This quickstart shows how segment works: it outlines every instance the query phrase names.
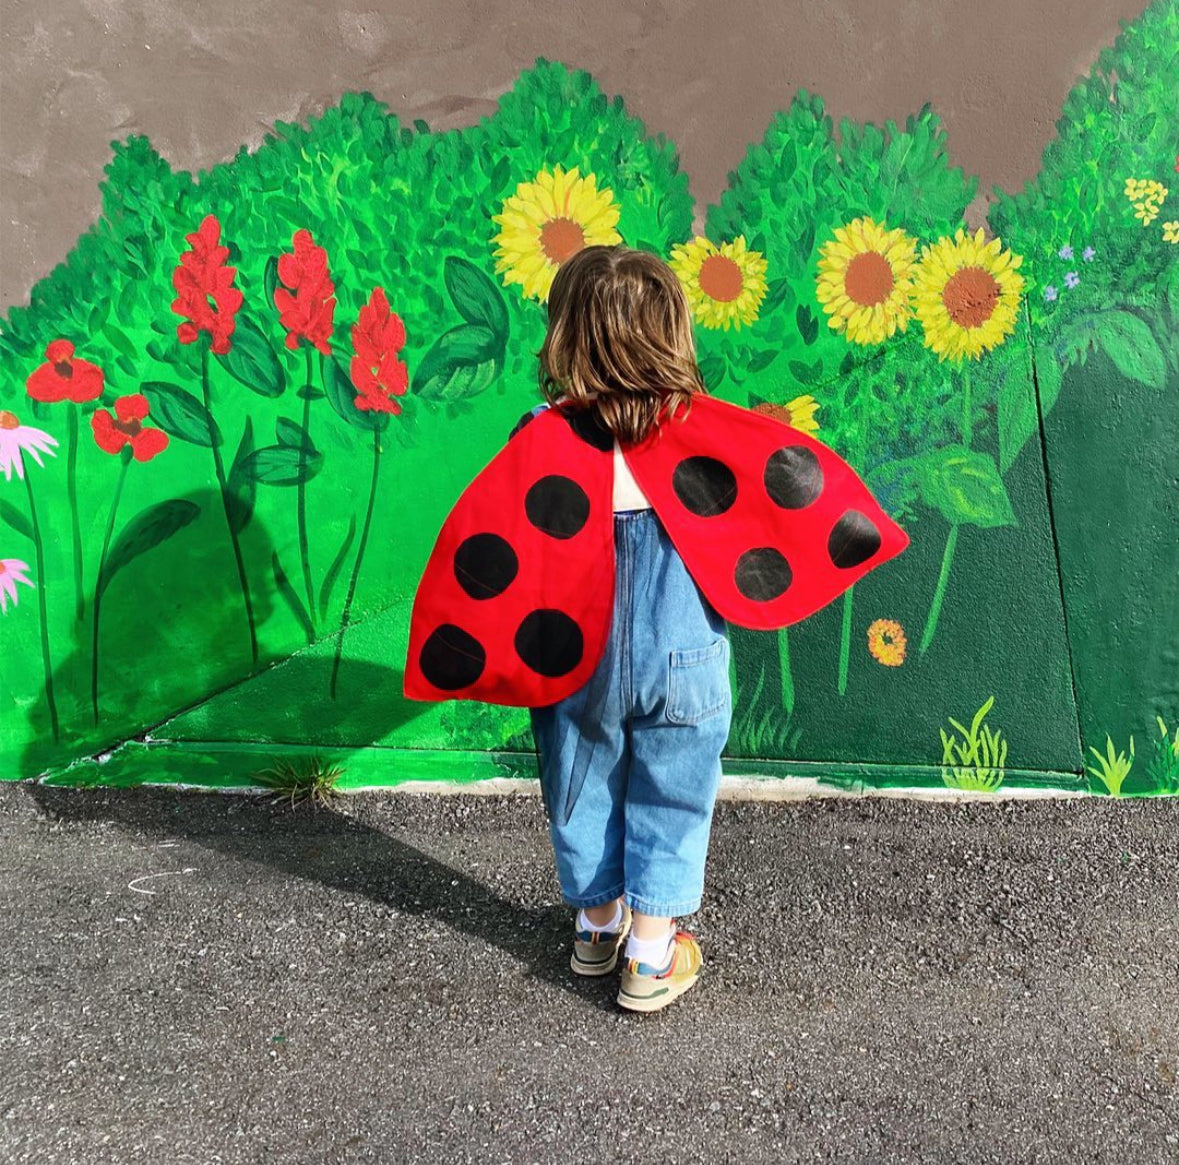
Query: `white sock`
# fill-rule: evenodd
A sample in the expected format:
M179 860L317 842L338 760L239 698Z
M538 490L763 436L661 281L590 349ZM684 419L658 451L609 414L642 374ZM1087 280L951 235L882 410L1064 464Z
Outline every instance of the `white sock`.
M670 928L665 935L650 939L638 939L633 930L627 939L626 955L627 959L634 959L662 970L668 964L674 930Z
M584 909L579 909L575 928L580 931L587 931L599 933L615 932L620 929L622 920L622 907L620 899L615 901L615 912L612 918L603 924L596 924L591 922L586 915Z

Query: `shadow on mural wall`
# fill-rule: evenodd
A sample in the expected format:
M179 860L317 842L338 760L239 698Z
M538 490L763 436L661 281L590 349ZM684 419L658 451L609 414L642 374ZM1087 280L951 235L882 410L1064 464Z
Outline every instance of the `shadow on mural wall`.
M1070 93L1038 179L1016 195L997 190L986 233L964 227L978 183L950 164L937 115L927 106L901 124L832 123L819 97L800 91L747 153L695 239L692 202L675 152L581 73L540 60L480 125L445 133L402 125L368 94L349 94L306 127L279 123L263 147L198 176L173 171L142 137L115 144L100 222L4 323L0 343L0 575L6 667L0 702L0 756L7 776L40 774L165 724L172 740L495 752L529 747L519 711L457 704L409 709L398 693L412 592L444 514L535 397L535 362L552 274L581 245L622 241L667 257L694 307L701 370L711 391L814 433L849 460L912 539L911 550L810 621L776 635L734 636L734 757L844 763L928 766L948 787L989 791L1030 780L1109 793L1179 792L1179 549L1173 536L1179 329L1179 191L1173 56L1179 5L1156 0ZM1135 546L1095 533L1133 529Z

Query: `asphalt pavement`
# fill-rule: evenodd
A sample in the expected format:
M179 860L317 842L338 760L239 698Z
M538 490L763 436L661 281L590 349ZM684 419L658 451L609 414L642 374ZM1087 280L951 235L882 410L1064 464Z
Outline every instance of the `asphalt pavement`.
M0 786L0 1160L6 1163L503 1162L1095 1162L1142 1165L1179 1160L1179 801L1074 800L941 804L875 798L721 804L717 812L705 907L686 924L700 937L707 965L699 987L663 1014L639 1017L616 1009L616 981L575 981L568 971L570 913L560 903L538 798L354 794L330 810L290 809L244 797L154 790L67 790L24 784Z

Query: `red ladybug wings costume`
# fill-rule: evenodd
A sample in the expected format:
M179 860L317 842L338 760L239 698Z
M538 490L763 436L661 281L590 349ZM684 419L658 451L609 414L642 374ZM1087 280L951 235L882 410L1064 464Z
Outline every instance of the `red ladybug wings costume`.
M515 706L544 706L566 697L587 682L604 650L613 613L613 438L592 412L555 406L526 423L465 490L443 525L421 580L413 607L404 688L407 696L420 700L469 699ZM704 395L694 398L689 414L662 423L643 443L623 447L623 456L702 593L724 619L744 627L763 630L785 627L812 614L908 546L906 533L889 518L851 467L825 445L776 419Z

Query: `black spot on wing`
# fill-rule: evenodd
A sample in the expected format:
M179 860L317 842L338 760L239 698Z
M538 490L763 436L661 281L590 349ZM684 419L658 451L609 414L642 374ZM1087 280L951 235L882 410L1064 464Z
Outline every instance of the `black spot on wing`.
M880 548L882 541L881 533L869 517L856 510L847 510L832 529L828 539L828 553L833 564L838 568L846 569L858 566L870 559Z
M591 408L579 408L565 407L560 410L574 432L579 438L600 451L609 452L613 450L614 440L613 434L602 422L596 410Z
M514 642L517 653L525 664L540 675L552 678L563 676L577 667L583 658L584 642L580 627L572 618L560 610L542 608L533 611L523 619L516 633Z
M734 504L737 494L737 483L733 471L721 461L707 456L691 456L677 463L672 476L673 489L681 504L693 514L703 517L712 517L724 513Z
M804 508L817 500L823 489L823 473L818 458L812 450L801 445L790 445L777 450L767 459L763 479L767 493L772 501L781 508L794 510Z
M748 550L738 559L734 572L734 582L741 594L754 601L766 602L776 599L788 589L794 578L787 559L776 549L771 547L761 547Z
M447 691L454 691L469 686L479 679L486 665L486 653L481 643L461 628L453 624L442 624L431 633L423 645L419 657L421 670L426 679L437 688Z
M479 533L466 538L459 546L454 557L454 573L459 584L470 597L481 600L493 598L503 593L516 577L519 567L518 557L508 542L500 536L493 533Z
M527 491L524 504L526 516L533 526L554 538L564 540L574 536L586 525L590 510L590 501L585 491L572 479L562 475L552 474L538 479Z

